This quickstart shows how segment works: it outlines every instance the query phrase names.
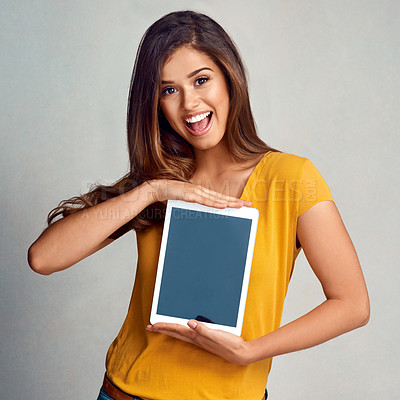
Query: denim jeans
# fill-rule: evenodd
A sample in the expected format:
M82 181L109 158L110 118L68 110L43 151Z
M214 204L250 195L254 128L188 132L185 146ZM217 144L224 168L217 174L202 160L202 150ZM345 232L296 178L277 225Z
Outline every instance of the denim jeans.
M99 395L97 399L98 400L115 400L107 394L103 389L103 387L101 387ZM265 400L267 400L268 396L267 389L265 389ZM143 400L139 397L135 396L134 399L137 400Z

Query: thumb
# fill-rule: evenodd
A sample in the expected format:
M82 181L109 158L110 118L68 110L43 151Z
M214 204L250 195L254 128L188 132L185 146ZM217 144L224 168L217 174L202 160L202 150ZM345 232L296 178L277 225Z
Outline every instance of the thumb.
M208 336L210 331L210 330L207 326L200 322L196 320L192 319L193 320L189 320L187 324L191 329L195 331L199 334L203 336Z
M200 324L196 320L192 319L193 320L189 320L187 324L191 329L196 330L196 328L198 328Z

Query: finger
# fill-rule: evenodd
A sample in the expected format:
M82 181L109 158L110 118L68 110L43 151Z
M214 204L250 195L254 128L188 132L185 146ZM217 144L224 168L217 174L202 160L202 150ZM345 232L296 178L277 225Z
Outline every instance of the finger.
M204 197L209 199L212 200L226 204L230 207L237 207L248 206L248 207L252 205L252 202L238 198L218 193L214 192L215 193L207 193L203 194Z
M159 323L147 326L145 329L157 333L161 333L174 338L188 342L194 344L192 337L194 336L194 332L190 329L184 326L176 324L170 324Z
M163 182L164 184L164 197L172 199L182 199L191 202L195 202L209 206L219 208L224 208L228 207L239 208L243 206L252 206L251 202L234 197L212 190L200 185L196 185L188 182L175 181L172 180Z
M183 199L186 201L197 203L211 207L220 208L225 208L228 206L228 202L225 201L202 193L188 192L190 193L185 193Z
M231 200L217 199L211 198L206 196L202 198L201 203L205 205L217 208L224 208L228 207L233 208L240 208L244 206L249 207L251 207L252 203L250 202L239 199L237 200Z
M236 197L231 196L223 193L217 192L202 186L200 186L202 192L208 195L213 198L219 199L223 201L234 202L244 202L245 200L240 199Z
M194 201L208 206L220 208L224 208L228 207L239 208L243 206L251 206L252 204L251 202L244 200L225 195L219 194L215 192L213 193L207 193L202 190L197 194L201 197L198 199L194 198Z
M204 344L209 341L209 337L210 337L214 334L213 330L209 328L195 320L190 320L188 323L188 327L179 324L165 323L157 323L153 325L149 325L145 328L152 331L165 334L169 336L173 337L193 343L200 344ZM193 325L194 329L190 327Z
M187 327L183 325L170 323L155 323L157 324L147 326L146 329L155 332L162 332L162 333L166 332L170 334L185 336L188 336L193 335L192 331Z
M196 332L198 338L200 336L210 342L214 343L218 343L221 339L219 333L221 333L221 331L220 330L216 330L208 327L204 324L196 320L192 319L193 320L189 320L187 324L192 330Z
M238 208L244 206L251 206L251 202L209 189L206 187L185 182L183 185L183 196L184 200L193 202L197 202L206 205L221 208L229 207L233 207Z

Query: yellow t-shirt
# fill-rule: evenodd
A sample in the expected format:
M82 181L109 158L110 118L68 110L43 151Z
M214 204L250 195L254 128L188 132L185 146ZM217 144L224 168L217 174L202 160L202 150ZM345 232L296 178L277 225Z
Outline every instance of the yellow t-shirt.
M159 333L144 330L149 320L162 232L162 223L137 235L138 261L135 283L128 313L121 330L109 349L106 361L107 377L125 392L153 400L187 400L191 399L214 400L230 399L247 400L262 400L272 359L267 359L244 366L236 365L195 346ZM243 340L249 340L268 334L280 326L283 304L295 260L301 249L296 247L296 234L297 218L317 202L332 199L329 188L316 168L308 159L285 153L267 152L257 165L248 180L241 198L253 202L253 206L259 210L259 219L242 332Z

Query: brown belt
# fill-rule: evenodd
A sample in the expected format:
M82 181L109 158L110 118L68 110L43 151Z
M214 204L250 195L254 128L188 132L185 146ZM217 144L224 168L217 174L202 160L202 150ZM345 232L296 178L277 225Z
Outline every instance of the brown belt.
M135 400L140 399L139 397L127 394L114 385L106 376L104 376L103 385L103 390L111 397L115 400Z
M106 376L104 376L103 385L103 390L111 397L115 400L136 400L141 398L139 397L130 395L124 392L114 385ZM264 400L266 396L264 396L262 400Z

